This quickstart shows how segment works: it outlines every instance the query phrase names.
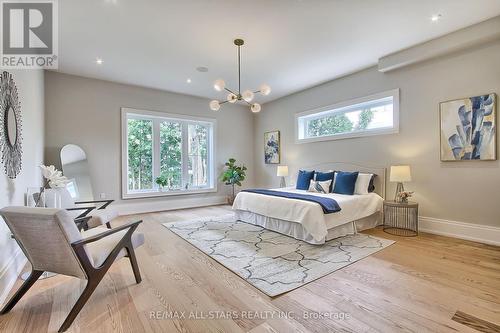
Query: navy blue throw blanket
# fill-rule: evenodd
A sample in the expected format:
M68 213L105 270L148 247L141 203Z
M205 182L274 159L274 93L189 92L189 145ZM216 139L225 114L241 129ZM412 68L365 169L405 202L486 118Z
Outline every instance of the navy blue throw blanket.
M296 199L301 200L317 203L322 207L324 213L327 214L334 213L340 211L341 209L335 199L329 198L298 193L286 192L278 191L263 189L247 189L242 191L244 192L255 193L264 195L280 197L292 199Z

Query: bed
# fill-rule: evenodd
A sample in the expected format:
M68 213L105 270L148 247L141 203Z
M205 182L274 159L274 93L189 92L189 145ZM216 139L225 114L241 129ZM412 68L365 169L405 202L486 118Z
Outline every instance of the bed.
M299 169L305 170L328 171L332 170L357 171L364 173L372 173L377 175L374 180L375 190L369 194L359 195L347 195L332 193L313 193L303 190L298 190L293 186L273 190L282 192L297 193L332 198L336 200L342 211L326 215L318 203L247 192L239 192L233 204L233 208L239 220L266 228L312 244L322 244L329 240L375 227L382 222L382 208L385 195L385 185L386 169L379 167L368 167L351 163L333 162L298 168L290 173L293 184Z

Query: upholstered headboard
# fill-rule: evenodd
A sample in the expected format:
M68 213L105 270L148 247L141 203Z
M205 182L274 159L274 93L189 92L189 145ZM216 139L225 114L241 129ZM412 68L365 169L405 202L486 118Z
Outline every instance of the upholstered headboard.
M372 173L377 175L374 180L375 192L383 198L387 197L386 196L386 167L377 167L369 166L348 162L327 162L318 164L306 166L294 167L290 166L290 172L289 172L291 184L295 184L297 177L298 171L301 170L330 171L348 171L352 172L357 171L365 173Z

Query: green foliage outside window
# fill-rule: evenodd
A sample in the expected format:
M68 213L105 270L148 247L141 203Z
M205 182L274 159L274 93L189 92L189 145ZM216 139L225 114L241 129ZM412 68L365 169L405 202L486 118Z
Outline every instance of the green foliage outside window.
M358 124L356 128L358 130L363 130L367 128L370 123L373 119L374 113L373 111L369 109L366 109L362 111L359 116L359 120Z
M152 140L153 124L151 120L132 119L128 119L128 186L129 190L135 190L152 189L153 184L152 163Z
M160 148L160 174L154 181L163 189L181 189L184 183L187 189L190 186L204 186L208 184L208 164L209 130L207 126L196 124L185 124L188 133L187 137L188 145L187 158L188 178L183 180L182 136L183 128L182 122L168 121L162 121L159 126ZM153 120L129 118L127 122L128 140L128 190L146 190L153 189Z
M161 187L165 187L179 189L182 185L182 127L181 123L175 122L165 122L160 123L160 176L166 180L166 184Z
M369 109L364 109L359 115L359 119L356 125L347 117L345 113L336 114L326 117L308 121L307 126L307 137L315 137L331 135L341 133L347 133L356 130L365 130L373 119L374 112Z

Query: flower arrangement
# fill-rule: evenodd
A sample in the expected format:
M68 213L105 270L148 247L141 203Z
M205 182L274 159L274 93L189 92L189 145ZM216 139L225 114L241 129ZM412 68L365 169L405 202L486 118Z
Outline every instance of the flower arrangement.
M48 166L40 165L40 169L45 180L43 185L40 189L36 202L35 207L39 207L40 201L42 197L43 192L48 188L62 188L66 186L69 182L67 177L63 176L61 171L57 170L53 165Z
M397 198L399 202L403 202L404 203L408 202L408 198L412 197L414 192L415 191L402 191L397 194Z

